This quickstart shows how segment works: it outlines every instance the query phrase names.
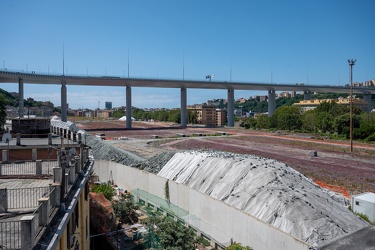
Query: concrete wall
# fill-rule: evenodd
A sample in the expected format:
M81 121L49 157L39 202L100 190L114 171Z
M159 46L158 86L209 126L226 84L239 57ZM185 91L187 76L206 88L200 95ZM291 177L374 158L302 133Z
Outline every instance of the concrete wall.
M352 208L354 212L363 214L368 216L368 217L371 222L375 222L375 204L360 198L361 197L352 197ZM359 202L359 205L356 205L356 202Z
M214 238L219 242L223 242L222 238L230 237L235 242L250 246L257 250L280 249L290 250L299 249L309 249L309 245L280 230L269 225L251 216L220 201L214 199L204 194L198 192L186 186L169 181L170 199L171 203L180 207L201 220L199 222L202 231ZM114 182L120 187L127 190L140 189L162 198L165 197L164 191L166 179L153 174L120 164L101 160L95 160L94 171L99 177L100 181L108 181L111 170Z

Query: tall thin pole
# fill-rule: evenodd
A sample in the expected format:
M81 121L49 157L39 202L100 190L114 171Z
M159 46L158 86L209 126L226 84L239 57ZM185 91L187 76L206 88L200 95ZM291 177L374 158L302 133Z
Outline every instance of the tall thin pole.
M309 82L309 78L308 65L307 66L307 80L306 78L307 81L306 83L308 86Z
M232 61L230 57L230 82L232 82Z
M64 41L63 44L63 76L64 74L64 67L65 69L64 62Z
M183 72L182 70L183 77L183 81L184 79L184 53L183 56Z
M129 77L129 46L128 48L128 79Z
M349 75L350 77L350 153L354 152L353 151L353 113L353 91L352 74L352 69L355 64L356 60L357 59L349 59L348 61L350 69Z
M273 84L273 68L271 66L271 84Z

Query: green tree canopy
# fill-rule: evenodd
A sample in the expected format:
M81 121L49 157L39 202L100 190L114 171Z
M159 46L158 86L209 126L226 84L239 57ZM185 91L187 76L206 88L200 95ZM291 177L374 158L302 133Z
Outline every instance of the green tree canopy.
M151 235L155 235L160 241L160 248L165 249L190 250L195 248L196 239L194 231L192 229L179 224L178 222L168 217L162 217L154 216L149 218L144 221Z
M271 126L272 127L283 130L291 130L300 129L302 124L301 117L301 112L299 107L295 106L283 106L275 110L274 115L270 118Z
M270 117L269 119L268 115L263 114L259 115L255 120L256 120L256 128L262 129L266 129L270 128Z
M4 95L2 94L0 94L0 131L1 133L4 129L4 125L6 121L6 109L5 104L6 106L6 101Z
M316 132L316 126L317 112L314 111L314 110L310 110L303 113L301 118L302 124L302 130L309 132Z
M248 246L243 246L239 243L235 243L231 244L228 248L227 246L226 250L252 250L252 248Z
M138 215L135 211L139 209L139 205L135 204L133 199L131 197L128 193L124 195L121 195L119 201L117 202L113 202L112 204L114 211L115 214L121 223L133 223L131 224L138 222Z

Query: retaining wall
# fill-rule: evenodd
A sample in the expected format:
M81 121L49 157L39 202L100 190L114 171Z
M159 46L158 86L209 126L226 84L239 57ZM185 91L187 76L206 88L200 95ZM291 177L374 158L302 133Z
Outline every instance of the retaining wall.
M280 249L290 250L309 249L309 245L302 241L296 239L291 235L267 224L254 217L213 198L198 192L184 185L169 181L170 202L175 205L187 211L192 215L200 219L199 225L194 225L202 231L224 245L229 245L231 240L251 247L258 250ZM99 177L100 181L109 181L110 175L118 186L127 190L141 189L151 194L164 198L165 196L165 184L167 180L154 174L120 164L112 162L100 160L95 160L94 171Z

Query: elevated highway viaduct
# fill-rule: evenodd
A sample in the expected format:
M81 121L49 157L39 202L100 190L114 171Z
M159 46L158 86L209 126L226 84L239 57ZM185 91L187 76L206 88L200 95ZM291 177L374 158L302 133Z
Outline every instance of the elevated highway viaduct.
M304 100L311 100L311 93L315 92L326 93L350 93L350 86L311 85L277 84L249 82L234 82L179 80L156 79L136 78L101 76L102 77L86 76L58 75L31 73L4 70L0 72L0 83L18 83L19 89L19 115L23 117L24 111L23 103L24 95L23 84L56 84L61 85L61 121L67 121L67 85L98 86L125 87L126 91L126 128L132 128L131 118L132 96L131 91L132 87L172 88L180 88L181 92L180 96L181 110L181 126L186 128L187 122L187 114L186 110L187 104L187 89L191 88L200 89L222 89L227 91L228 107L227 106L228 120L228 127L234 127L234 90L254 90L267 91L268 95L268 115L272 116L276 109L275 100L275 91L293 91L304 92ZM358 87L352 87L353 93L359 94L363 94L364 99L368 104L368 111L371 111L371 94L375 94L375 87Z

